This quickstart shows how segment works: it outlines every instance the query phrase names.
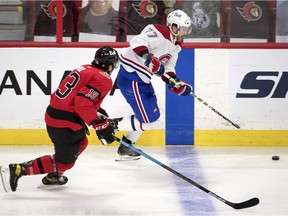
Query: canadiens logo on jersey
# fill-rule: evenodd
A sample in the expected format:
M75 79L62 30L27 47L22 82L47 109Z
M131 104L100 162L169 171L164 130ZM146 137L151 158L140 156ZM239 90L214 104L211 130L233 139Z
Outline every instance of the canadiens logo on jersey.
M43 9L47 16L51 18L52 20L56 19L57 15L57 0L53 0L51 1L46 5L41 4L41 8ZM65 5L63 4L62 8L63 10L63 18L66 15L67 11L67 9Z
M167 53L168 54L163 55L158 58L163 65L166 65L171 58L172 57L171 54Z
M139 15L145 18L149 18L153 17L157 14L158 10L158 6L152 1L148 0L142 0L138 5L134 4L132 4L133 7Z
M248 21L248 22L252 21L256 21L260 19L262 16L262 11L261 7L255 4L255 2L249 2L245 4L243 8L237 7L236 7L238 11L244 19Z

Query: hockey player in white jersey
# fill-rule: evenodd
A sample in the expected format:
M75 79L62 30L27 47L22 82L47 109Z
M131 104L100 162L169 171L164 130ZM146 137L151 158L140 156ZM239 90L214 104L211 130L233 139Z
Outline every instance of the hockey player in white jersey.
M128 131L122 139L131 145L135 143L141 135L144 130L159 129L157 125L157 121L160 117L160 113L155 93L151 82L152 76L157 76L167 83L169 90L179 95L186 96L190 94L192 87L188 84L178 78L176 74L175 67L178 58L178 54L181 50L181 42L184 36L190 33L192 29L190 17L184 12L180 10L174 10L167 17L167 26L156 24L147 25L140 34L134 37L130 42L130 46L124 50L120 56L120 60L121 66L117 78L117 83L123 96L134 111L134 115L122 119L118 123L118 129ZM118 156L115 161L130 160L135 160L140 159L140 155L121 144L118 149ZM163 75L164 73L175 79L177 82L176 84L171 82Z

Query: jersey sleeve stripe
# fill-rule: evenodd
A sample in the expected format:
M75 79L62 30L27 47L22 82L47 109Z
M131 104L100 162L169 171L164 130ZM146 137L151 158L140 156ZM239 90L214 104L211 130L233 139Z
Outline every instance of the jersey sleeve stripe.
M130 66L131 67L132 67L138 71L143 73L144 72L148 74L153 75L153 73L151 72L145 67L139 64L137 64L137 63L126 58L122 55L121 56L120 62L121 60L121 62L126 64ZM137 69L138 68L140 69Z

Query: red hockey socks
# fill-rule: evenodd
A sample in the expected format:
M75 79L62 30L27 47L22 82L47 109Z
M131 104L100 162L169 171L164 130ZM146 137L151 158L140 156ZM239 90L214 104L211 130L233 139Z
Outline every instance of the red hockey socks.
M26 168L27 175L33 175L49 173L57 171L56 170L56 168L53 162L53 160L51 156L50 155L47 155L40 157L25 163L24 164L24 165Z

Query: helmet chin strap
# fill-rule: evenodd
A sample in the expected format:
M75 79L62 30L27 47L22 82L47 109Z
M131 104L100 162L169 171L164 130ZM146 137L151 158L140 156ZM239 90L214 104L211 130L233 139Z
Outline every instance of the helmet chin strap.
M177 38L179 34L179 29L176 35L174 32L173 32L171 27L169 27L170 29L170 37L173 43L175 44L177 42Z
M177 33L174 33L172 29L172 26L169 26L169 27L171 34L175 36L176 37L177 37L180 31L180 30L177 26Z

